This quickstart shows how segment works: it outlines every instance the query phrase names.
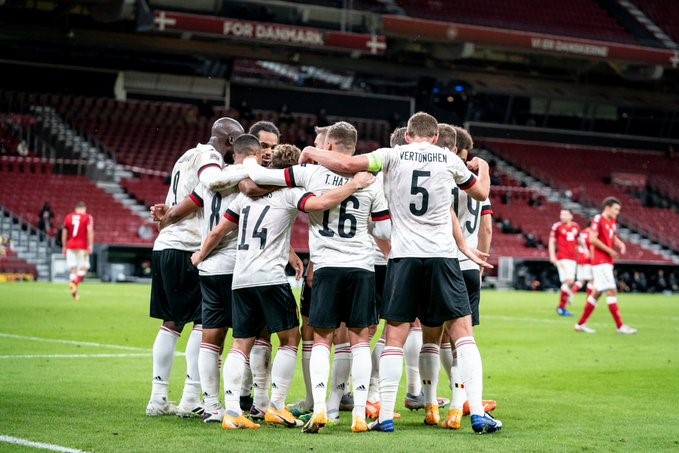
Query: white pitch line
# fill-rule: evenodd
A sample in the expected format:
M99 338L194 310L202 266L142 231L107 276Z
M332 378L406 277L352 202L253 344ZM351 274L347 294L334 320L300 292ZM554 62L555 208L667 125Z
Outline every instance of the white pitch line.
M0 355L0 359L41 359L45 358L49 359L66 358L119 358L142 357L148 357L152 356L152 352L147 353L125 354L44 354ZM175 353L178 355L184 353Z
M74 449L53 444L32 441L28 440L4 435L0 435L0 442L4 442L6 443L47 450L59 452L70 453L84 453L83 450Z
M0 333L0 338L9 338L13 339L33 341L53 343L66 344L81 346L116 349L132 351L149 351L151 349L145 348L117 345L96 343L92 342L86 342L70 340L56 339L37 337L19 335L3 333Z

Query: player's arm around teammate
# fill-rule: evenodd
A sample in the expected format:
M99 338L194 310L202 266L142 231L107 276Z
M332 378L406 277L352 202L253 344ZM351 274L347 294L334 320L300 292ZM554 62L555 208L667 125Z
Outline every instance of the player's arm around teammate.
M299 207L303 212L322 211L331 208L340 204L343 200L356 191L370 185L375 179L372 174L365 172L358 173L344 185L331 190L319 196L309 193L300 200ZM209 255L219 242L224 235L236 229L238 225L227 218L223 217L218 225L214 227L203 243L200 250L196 252L192 255L192 263L196 265L205 259Z
M341 173L351 174L361 171L376 171L382 168L379 155L377 153L349 156L342 155L338 153L330 153L308 145L301 153L299 161L300 164L311 163L317 163L333 171ZM476 157L468 163L468 169L479 172L476 183L466 190L471 197L479 201L483 201L488 198L490 187L490 180L488 163L481 159Z

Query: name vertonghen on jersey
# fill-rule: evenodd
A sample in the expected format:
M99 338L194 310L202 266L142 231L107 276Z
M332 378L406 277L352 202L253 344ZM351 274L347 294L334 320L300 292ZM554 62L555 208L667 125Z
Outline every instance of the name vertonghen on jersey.
M420 152L408 151L402 150L404 151L400 151L400 159L403 160L419 162L436 162L447 163L448 159L447 155L443 153L431 152L422 153Z

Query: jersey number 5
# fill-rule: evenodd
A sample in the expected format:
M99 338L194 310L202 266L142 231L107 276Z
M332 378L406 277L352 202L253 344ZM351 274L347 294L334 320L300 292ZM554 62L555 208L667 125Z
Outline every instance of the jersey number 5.
M418 185L418 179L422 177L429 177L432 173L429 171L414 170L412 174L411 185L411 195L422 195L422 200L421 205L419 209L415 203L410 203L409 207L412 214L419 217L425 214L428 208L429 196L427 189Z

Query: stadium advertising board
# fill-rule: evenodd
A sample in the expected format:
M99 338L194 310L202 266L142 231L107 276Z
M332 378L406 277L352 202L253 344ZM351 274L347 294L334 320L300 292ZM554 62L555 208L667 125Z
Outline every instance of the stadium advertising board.
M231 18L207 16L157 10L154 14L154 29L159 32L188 32L206 36L221 37L238 40L270 43L289 46L319 48L370 54L383 54L386 50L386 40L384 36L332 31L313 28L244 20Z
M513 30L499 29L472 25L407 18L399 16L384 16L384 31L387 36L394 36L435 41L450 41L469 42L505 48L536 51L546 53L577 56L586 58L605 59L641 64L651 64L676 68L679 64L679 52L669 50L584 39Z

